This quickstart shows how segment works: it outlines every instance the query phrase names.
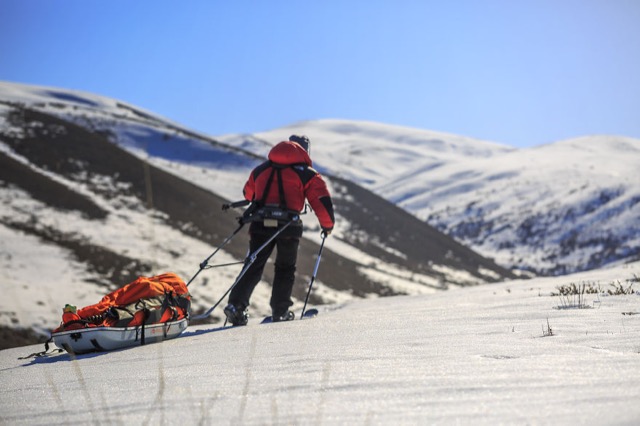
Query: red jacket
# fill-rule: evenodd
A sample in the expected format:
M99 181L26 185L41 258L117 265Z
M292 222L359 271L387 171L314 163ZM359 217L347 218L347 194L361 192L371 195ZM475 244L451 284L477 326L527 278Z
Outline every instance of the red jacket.
M263 163L254 169L244 187L243 194L248 201L261 201L264 197L264 192L272 172L274 173L264 205L285 205L288 209L301 212L307 199L315 213L322 228L328 230L333 228L335 221L332 201L325 182L319 173L312 168L312 162L308 154L301 146L294 142L284 141L274 146L269 153L268 157L269 161ZM281 200L278 179L278 173L275 169L280 169L285 200Z

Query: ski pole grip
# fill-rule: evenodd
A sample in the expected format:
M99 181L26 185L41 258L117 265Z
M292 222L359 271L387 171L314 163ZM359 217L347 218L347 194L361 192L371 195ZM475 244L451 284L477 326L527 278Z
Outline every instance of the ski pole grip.
M229 209L230 208L243 207L251 203L250 202L249 200L242 200L237 202L227 203L222 205L222 210L225 211Z

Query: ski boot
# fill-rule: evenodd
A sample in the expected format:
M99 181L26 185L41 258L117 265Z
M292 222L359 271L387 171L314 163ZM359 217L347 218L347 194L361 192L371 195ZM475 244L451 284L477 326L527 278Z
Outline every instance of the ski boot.
M240 309L233 304L229 304L224 308L224 312L226 316L228 321L234 326L243 326L247 325L248 321L248 315L247 310Z
M273 315L272 317L272 321L275 322L290 321L295 319L295 314L291 311L287 310L284 314L280 315Z

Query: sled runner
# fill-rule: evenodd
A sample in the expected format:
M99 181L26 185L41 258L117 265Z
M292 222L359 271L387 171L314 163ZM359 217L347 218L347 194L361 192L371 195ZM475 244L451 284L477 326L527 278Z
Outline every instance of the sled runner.
M152 277L142 277L103 297L99 303L76 310L74 306L66 305L63 311L63 321L60 326L52 332L51 338L57 347L71 353L83 353L95 351L106 351L157 342L177 337L187 328L189 319L190 297L185 283L175 274L169 273Z

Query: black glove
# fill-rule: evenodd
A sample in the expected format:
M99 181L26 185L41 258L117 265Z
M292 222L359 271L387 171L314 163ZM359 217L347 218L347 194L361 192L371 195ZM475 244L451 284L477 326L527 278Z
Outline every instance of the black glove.
M331 234L333 228L322 228L322 232L321 234L323 238L325 238Z

